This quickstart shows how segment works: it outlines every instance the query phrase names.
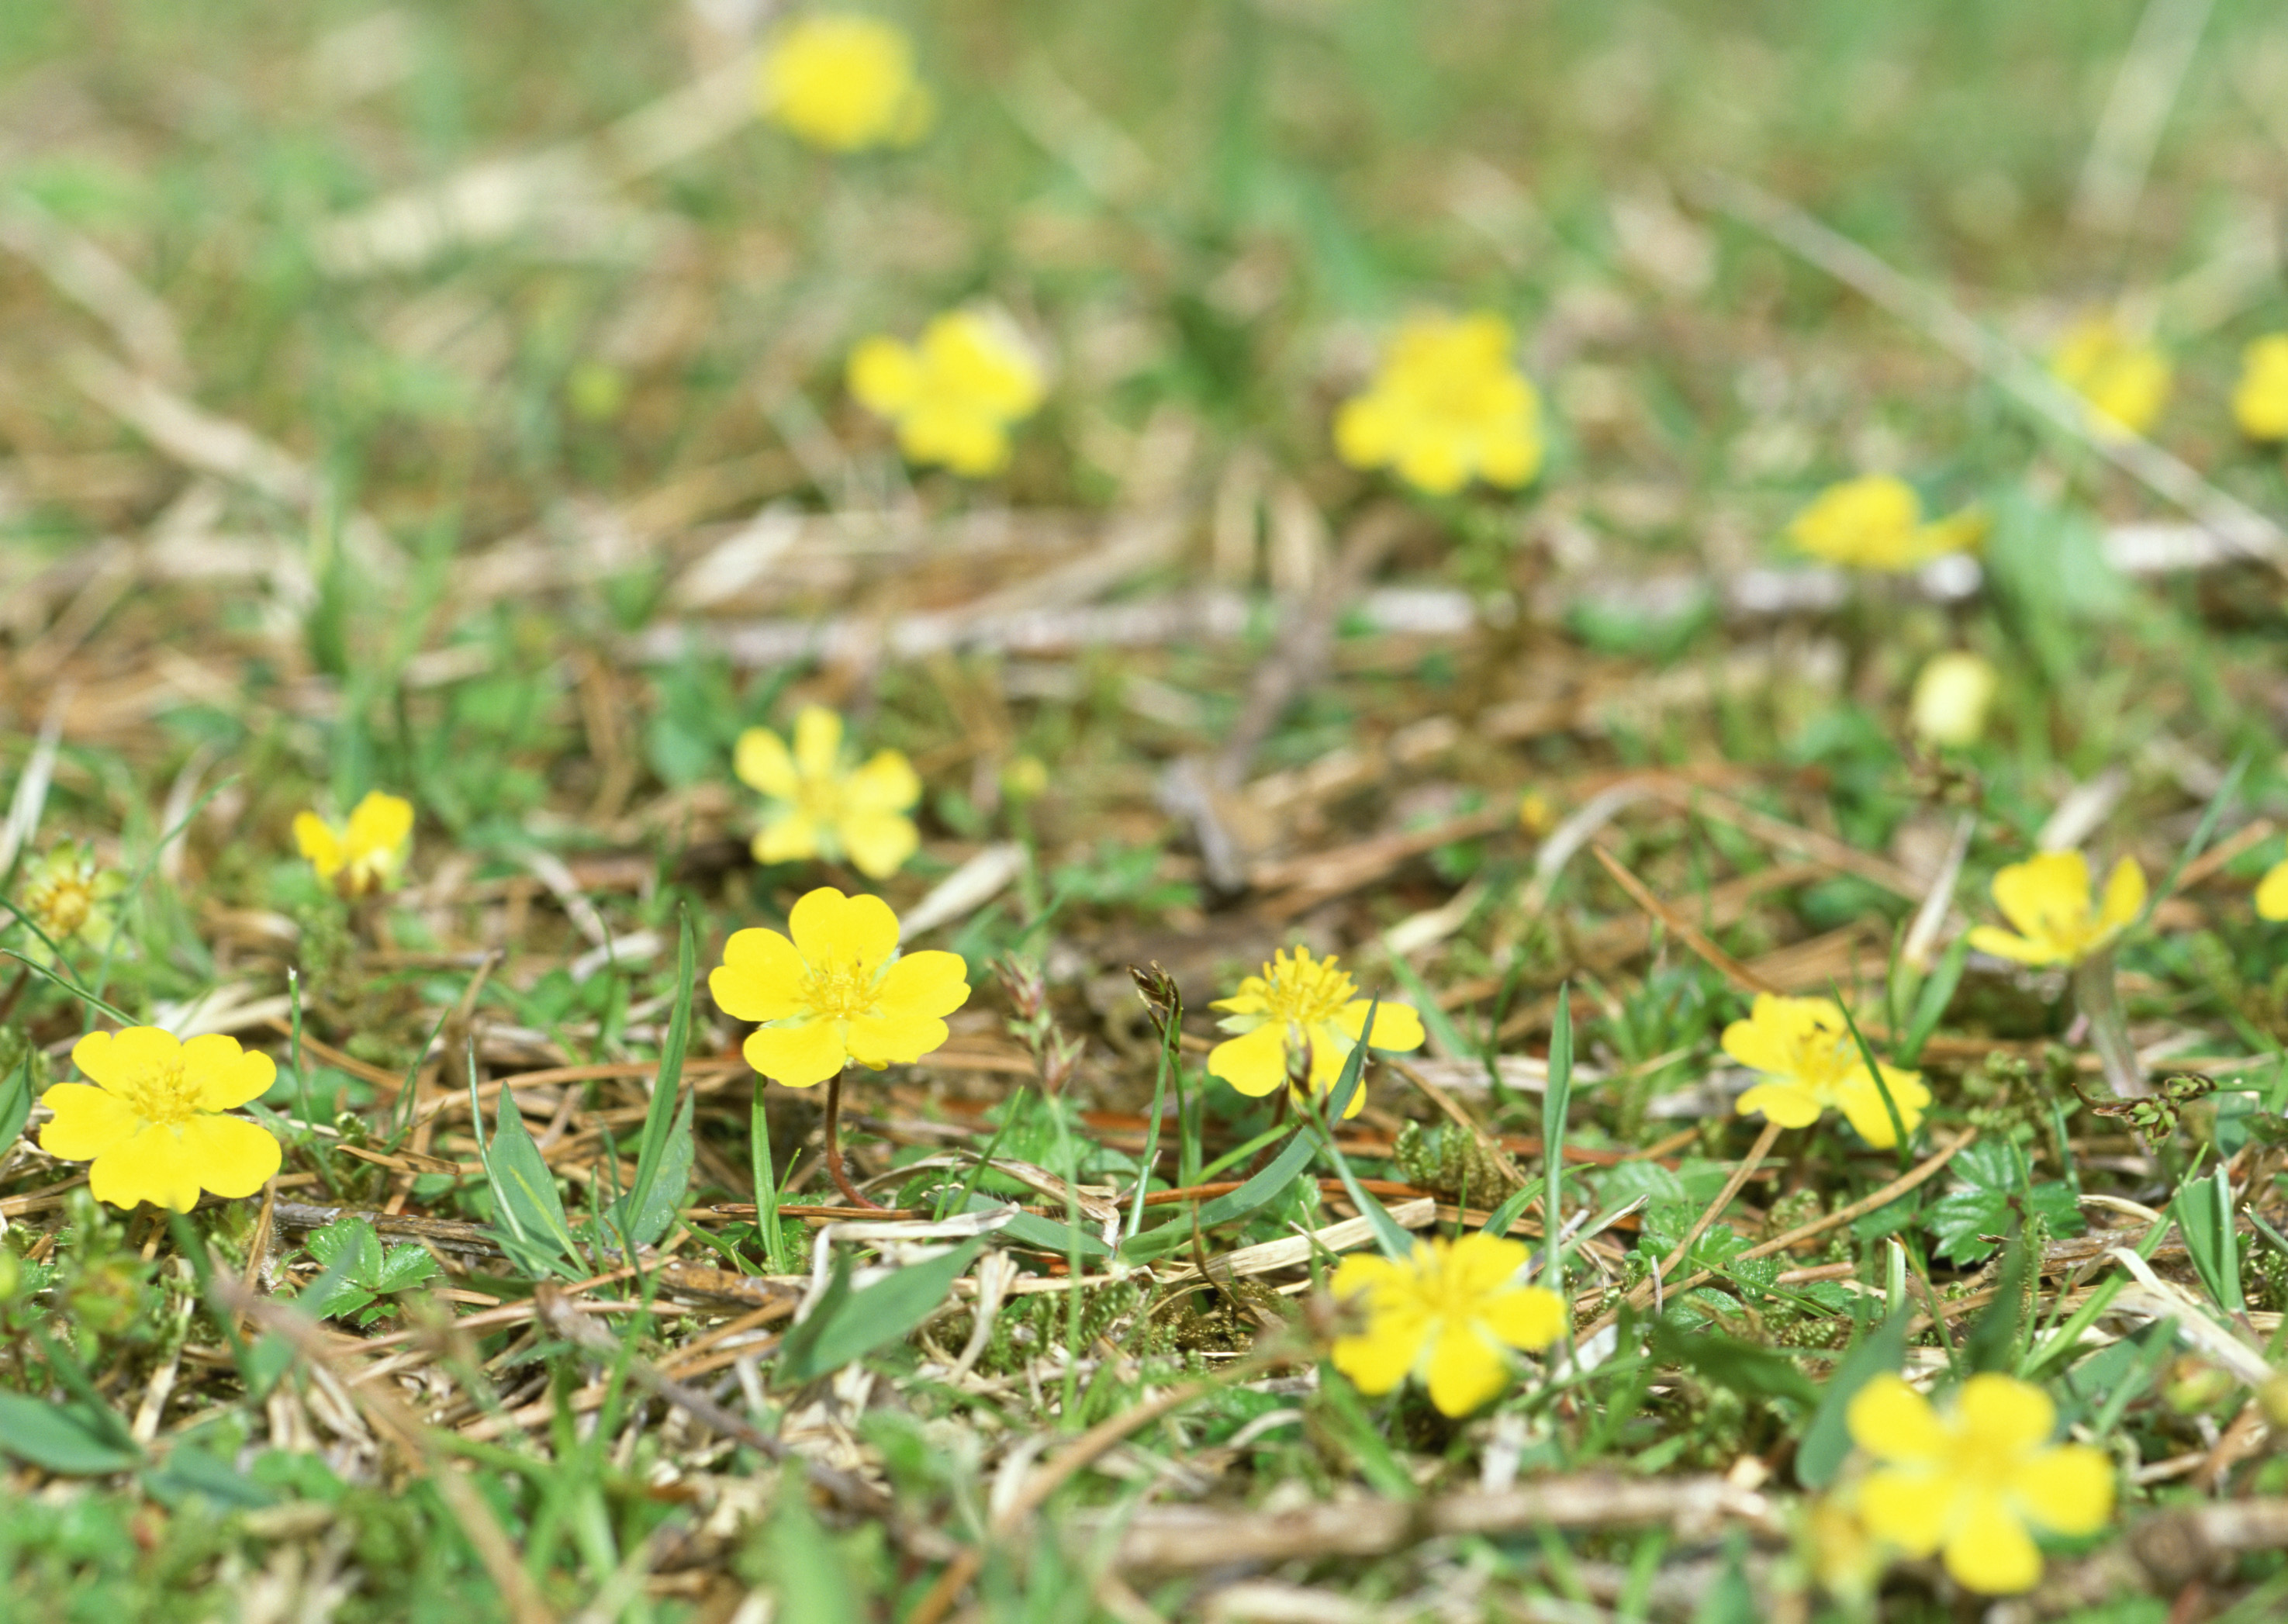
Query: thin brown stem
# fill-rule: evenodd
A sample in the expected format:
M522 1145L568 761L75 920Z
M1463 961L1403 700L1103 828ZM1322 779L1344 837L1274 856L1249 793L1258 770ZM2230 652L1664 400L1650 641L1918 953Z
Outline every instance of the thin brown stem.
M842 1073L838 1071L826 1084L824 1133L824 1159L831 1178L846 1200L858 1207L877 1211L887 1210L859 1192L850 1180L843 1162L838 1138Z

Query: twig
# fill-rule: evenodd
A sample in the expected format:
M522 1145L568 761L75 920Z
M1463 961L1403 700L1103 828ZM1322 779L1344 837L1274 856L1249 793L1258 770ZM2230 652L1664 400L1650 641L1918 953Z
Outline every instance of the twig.
M1601 864L1640 907L1656 919L1739 990L1776 994L1783 990L1726 952L1703 932L1658 899L1601 844L1593 844L1591 850Z

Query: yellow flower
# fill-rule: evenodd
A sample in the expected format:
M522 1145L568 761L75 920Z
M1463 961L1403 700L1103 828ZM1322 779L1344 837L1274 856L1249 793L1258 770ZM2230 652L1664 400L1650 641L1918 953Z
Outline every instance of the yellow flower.
M748 729L735 743L735 770L738 778L772 801L751 847L758 862L775 863L822 856L833 861L846 856L866 876L878 880L894 873L918 847L918 831L907 812L920 799L921 783L903 753L886 749L855 769L845 764L843 722L834 712L814 704L797 715L792 750L776 733L764 728Z
M109 944L115 930L108 904L126 887L123 876L99 865L91 846L66 840L28 870L18 904L48 940L35 936L22 949L26 956L44 964L52 961L48 941L60 947L75 938L99 953Z
M1307 947L1298 947L1264 965L1262 975L1245 978L1235 996L1214 1002L1212 1008L1228 1012L1219 1027L1236 1035L1215 1046L1208 1058L1207 1071L1249 1096L1267 1096L1288 1081L1290 1055L1308 1053L1309 1081L1315 1093L1329 1094L1359 1038L1370 1002L1356 996L1352 977L1339 970L1336 955L1316 961ZM1405 1053L1420 1047L1426 1038L1419 1015L1407 1005L1384 1002L1376 1007L1371 1050ZM1354 1090L1344 1116L1354 1116L1363 1107L1363 1086Z
M1835 1492L1816 1498L1805 1509L1799 1530L1799 1544L1807 1556L1812 1573L1823 1588L1833 1596L1857 1598L1871 1596L1881 1576L1884 1553L1863 1523L1853 1488L1840 1485Z
M1966 509L1937 521L1924 523L1919 495L1907 482L1890 475L1868 475L1830 486L1791 521L1786 534L1803 551L1845 566L1893 572L1914 570L1943 555L1976 550L1990 525L1986 516L1974 509Z
M2148 888L2141 868L2133 858L2123 857L2109 874L2101 900L2093 902L2091 872L2086 858L2078 852L2045 852L2001 870L1991 883L1993 900L2020 934L1989 926L1974 927L1969 934L1970 946L1980 951L2031 965L2074 965L2109 946L2144 908Z
M1760 1114L1789 1129L1810 1125L1826 1107L1839 1107L1863 1139L1878 1148L1890 1148L1898 1142L1888 1111L1838 1004L1829 1000L1759 994L1747 1019L1731 1023L1722 1034L1721 1047L1732 1058L1768 1078L1739 1097L1736 1108L1741 1114ZM1932 1096L1918 1073L1879 1063L1884 1085L1907 1133L1915 1132Z
M897 918L881 899L819 887L798 900L789 917L789 936L760 927L736 931L726 944L724 963L711 973L708 985L718 1006L735 1019L762 1023L743 1044L744 1058L758 1073L790 1087L808 1087L835 1077L851 1062L872 1069L918 1060L946 1042L949 1032L942 1018L962 1006L971 993L960 955L935 950L901 955Z
M2269 868L2260 881L2253 897L2255 910L2261 918L2275 922L2288 920L2288 861L2284 861Z
M941 313L928 322L917 345L881 334L868 338L854 348L846 367L847 387L862 406L895 424L903 453L917 464L940 464L966 477L985 477L1004 469L1010 457L1008 426L1035 412L1046 394L1042 365L1013 323L991 313L961 309Z
M812 145L838 152L912 145L926 134L934 115L933 98L916 78L911 43L902 30L878 20L848 15L818 15L795 20L781 30L761 65L759 89L763 115Z
M1962 746L1974 743L1981 736L1999 682L1992 664L1975 654L1951 650L1931 658L1916 678L1911 699L1910 719L1914 733L1932 744Z
M1514 336L1510 323L1495 314L1479 313L1462 317L1427 314L1403 322L1393 336L1369 389L1344 403L1334 422L1334 441L1343 461L1358 469L1392 468L1402 479L1426 492L1450 495L1478 477L1499 487L1520 488L1532 481L1543 457L1539 395L1512 360Z
M2157 421L2167 401L2171 386L2171 363L2157 347L2126 332L2111 317L2098 315L2086 318L2070 329L2052 357L2051 370L2055 376L2081 396L2087 404L2092 430L2109 437L2142 434Z
M234 1039L212 1034L183 1042L158 1027L129 1027L115 1034L91 1033L74 1046L73 1061L91 1083L62 1083L46 1089L42 1103L55 1114L41 1131L41 1149L63 1161L90 1161L90 1187L96 1199L125 1209L142 1202L188 1212L203 1189L227 1198L250 1196L279 1170L282 1155L276 1138L251 1121L219 1114L258 1098L275 1081L275 1066L266 1054L244 1051Z
M1477 1232L1450 1242L1436 1238L1415 1241L1410 1258L1402 1262L1368 1254L1346 1256L1332 1277L1331 1291L1339 1300L1359 1299L1367 1319L1363 1331L1335 1339L1332 1361L1363 1393L1387 1393L1417 1371L1424 1372L1430 1400L1443 1414L1461 1417L1499 1394L1512 1375L1503 1349L1540 1350L1556 1340L1567 1327L1568 1313L1561 1297L1543 1287L1516 1284L1514 1277L1529 1258L1528 1248L1519 1241Z
M301 854L311 862L320 879L332 883L342 894L353 898L396 886L408 856L414 821L414 809L409 801L378 791L369 791L353 810L346 828L338 827L307 811L297 814L292 828Z
M2232 409L2242 432L2252 440L2268 442L2288 440L2288 332L2264 336L2251 343L2244 351L2243 373L2232 397Z
M2043 1564L2028 1526L2073 1536L2095 1533L2112 1515L2114 1486L2109 1462L2099 1450L2077 1444L2053 1445L2055 1409L2045 1391L2006 1375L1990 1373L1972 1376L1943 1412L1896 1375L1879 1375L1852 1398L1846 1416L1854 1442L1880 1463L1859 1485L1859 1512L1870 1532L1913 1557L1941 1552L1947 1573L1968 1590L1994 1595L2022 1593L2039 1580Z

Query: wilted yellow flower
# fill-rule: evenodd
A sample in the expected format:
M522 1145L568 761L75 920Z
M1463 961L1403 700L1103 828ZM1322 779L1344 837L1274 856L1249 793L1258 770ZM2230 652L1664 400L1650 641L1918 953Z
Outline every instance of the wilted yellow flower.
M2079 1536L2096 1532L2110 1518L2115 1492L2110 1463L2101 1451L2077 1444L2053 1444L2055 1408L2043 1390L1998 1373L1970 1377L1948 1408L1941 1410L1897 1375L1879 1375L1853 1397L1846 1414L1853 1441L1879 1463L1859 1485L1858 1510L1869 1532L1912 1557L1939 1553L1949 1573L1967 1589L1993 1596L2030 1589L2042 1574L2042 1559L2028 1528Z
M2244 350L2243 371L2232 398L2232 409L2241 431L2252 440L2267 442L2288 440L2288 332L2259 337Z
M2084 398L2089 408L2092 429L2105 435L2142 435L2158 418L2169 397L2172 377L2170 361L2157 347L2125 331L2111 317L2101 314L2088 317L2071 329L2052 356L2052 374Z
M809 1087L835 1077L851 1062L871 1069L916 1061L945 1042L949 1032L942 1018L960 1007L971 993L962 956L937 949L901 955L897 918L886 903L870 895L846 896L834 888L818 888L800 898L789 915L789 935L757 927L736 931L726 944L724 963L710 974L709 987L718 1006L735 1019L763 1023L743 1047L749 1064L767 1078L791 1087Z
M1998 872L1990 887L1994 901L2020 935L1990 926L1974 927L1968 938L1972 948L2031 965L2075 965L2110 945L2142 911L2148 893L2145 878L2134 858L2123 857L2109 874L2101 900L2093 900L2093 879L2086 857L2077 851L2042 852Z
M911 42L903 31L883 20L860 16L825 14L798 19L780 31L761 63L759 90L763 114L802 139L829 150L848 152L879 147L909 147L926 134L934 115L933 99L916 76Z
M1933 657L1918 676L1911 693L1910 719L1914 733L1932 744L1962 746L1975 742L1982 734L1987 716L1999 682L1993 666L1980 655L1964 651L1950 651Z
M2270 867L2259 882L2253 899L2255 909L2260 917L2272 922L2288 921L2288 860Z
M297 814L292 828L301 854L311 862L320 879L334 885L343 895L354 898L378 890L395 888L409 854L415 812L409 801L378 791L369 791L353 811L346 827L338 827L307 811Z
M941 465L967 477L984 477L1002 470L1010 459L1009 426L1035 412L1045 396L1045 379L1040 363L1021 333L1005 318L971 309L941 313L929 322L917 345L879 334L862 341L848 359L846 382L853 396L865 408L896 424L901 448L916 463Z
M280 1169L282 1153L275 1137L251 1121L219 1114L260 1097L275 1080L275 1066L266 1054L243 1051L236 1040L213 1034L183 1042L158 1027L129 1027L115 1034L91 1033L74 1046L73 1061L91 1083L64 1083L47 1089L41 1100L55 1115L41 1131L41 1148L60 1160L90 1161L90 1190L98 1200L125 1209L144 1201L185 1212L196 1204L202 1188L226 1198L250 1196Z
M737 777L772 801L751 847L758 862L775 863L819 857L847 860L870 878L881 879L895 872L918 846L918 831L907 813L920 799L921 783L903 753L883 749L862 765L852 767L844 756L844 722L833 711L814 705L804 707L796 718L792 750L775 732L760 727L745 730L736 742L734 764Z
M1342 404L1334 423L1334 441L1343 461L1358 469L1389 468L1408 483L1433 495L1455 493L1475 477L1505 488L1521 488L1534 479L1543 459L1540 396L1513 360L1514 336L1509 321L1483 313L1461 317L1431 314L1405 321L1393 335L1369 389Z
M1740 1114L1760 1114L1788 1129L1810 1125L1826 1107L1839 1108L1864 1140L1879 1148L1890 1148L1898 1142L1888 1111L1838 1004L1826 999L1788 997L1765 994L1755 998L1749 1018L1730 1024L1722 1034L1721 1047L1733 1059L1767 1077L1739 1097L1736 1106ZM1883 1083L1907 1133L1915 1132L1932 1096L1919 1073L1879 1063Z
M1512 1379L1505 1349L1539 1350L1555 1341L1565 1331L1569 1312L1561 1297L1544 1287L1517 1284L1516 1276L1529 1258L1527 1247L1514 1240L1474 1232L1451 1242L1437 1238L1418 1240L1404 1262L1363 1254L1345 1257L1330 1287L1337 1300L1356 1299L1367 1319L1363 1331L1337 1338L1331 1353L1336 1367L1369 1395L1386 1394L1418 1371L1434 1405L1447 1416L1464 1416L1498 1394Z
M1846 566L1891 572L1911 571L1946 554L1975 550L1983 538L1990 521L1979 511L1968 508L1935 522L1923 523L1921 500L1912 487L1892 475L1868 475L1829 486L1790 522L1786 534L1803 551Z
M1262 975L1244 978L1235 995L1214 1002L1212 1008L1228 1012L1219 1026L1226 1032L1240 1034L1218 1044L1210 1053L1206 1069L1243 1094L1267 1097L1289 1081L1290 1056L1307 1057L1309 1085L1317 1095L1329 1094L1361 1035L1370 1001L1356 997L1354 979L1338 968L1337 956L1316 959L1300 945L1264 965ZM1407 1005L1384 1002L1375 1007L1374 1026L1369 1046L1375 1050L1406 1053L1420 1047L1426 1035L1418 1013ZM1365 1089L1354 1089L1344 1116L1355 1115L1362 1108Z
M99 953L110 943L115 931L109 904L126 887L123 876L99 865L91 847L83 843L62 841L26 873L18 905L48 940L35 936L20 948L25 956L44 964L52 962L48 941L60 947L75 939Z

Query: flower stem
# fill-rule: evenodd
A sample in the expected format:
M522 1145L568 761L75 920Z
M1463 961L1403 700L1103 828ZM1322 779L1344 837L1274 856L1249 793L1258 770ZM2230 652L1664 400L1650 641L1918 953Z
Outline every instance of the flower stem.
M824 1127L824 1158L828 1170L833 1181L846 1200L858 1207L878 1211L887 1210L859 1192L850 1181L841 1156L838 1136L842 1073L838 1071L827 1083Z
M2099 1054L2107 1087L2116 1099L2149 1098L2152 1092L2138 1059L2117 992L2114 953L2109 949L2090 955L2073 968L2072 984L2077 1009L2087 1018L2090 1040Z

